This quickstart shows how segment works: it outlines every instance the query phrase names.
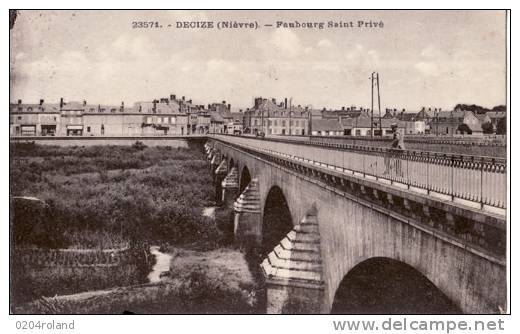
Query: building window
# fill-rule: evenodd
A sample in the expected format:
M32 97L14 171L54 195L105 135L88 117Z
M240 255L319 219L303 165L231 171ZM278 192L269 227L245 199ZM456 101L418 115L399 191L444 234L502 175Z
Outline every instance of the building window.
M20 116L18 116L17 119L20 120L23 118Z
M148 123L146 124L151 124L152 122L152 117L147 117L146 122Z
M89 125L87 128L87 132L89 132L90 134L91 128Z
M101 128L101 135L104 135L105 131L104 125L102 123Z

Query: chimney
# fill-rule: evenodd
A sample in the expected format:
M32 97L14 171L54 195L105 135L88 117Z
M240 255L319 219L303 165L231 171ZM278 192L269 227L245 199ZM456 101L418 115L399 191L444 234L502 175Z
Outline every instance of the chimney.
M343 105L341 109L342 110L343 110L344 112L345 108Z
M83 100L83 106L86 106L87 103L86 100Z
M286 97L284 100L285 109L289 108L288 107L288 101Z
M121 112L125 111L124 110L124 101L122 101L121 104Z
M176 95L175 94L171 94L170 96L170 100L172 101L176 99Z
M230 112L231 109L231 104L228 104L227 107Z
M185 101L185 96L182 96L182 101Z
M191 99L187 102L191 104L192 103L192 99Z
M18 105L21 105L22 104L22 100L20 99L18 99Z
M225 99L224 101L223 99L222 104L225 105L226 103Z
M156 113L156 109L157 101L155 98L153 101L153 110L152 108L153 113Z
M43 105L44 101L44 99L40 99L39 104L41 107Z
M60 108L62 108L64 104L63 98L60 98ZM20 101L21 103L21 100Z

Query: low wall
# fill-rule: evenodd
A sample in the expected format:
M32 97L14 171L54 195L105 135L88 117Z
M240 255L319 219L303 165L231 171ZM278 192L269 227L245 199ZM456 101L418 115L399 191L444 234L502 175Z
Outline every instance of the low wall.
M127 247L125 248L100 250L94 249L15 249L12 255L17 263L24 266L29 266L52 267L56 266L75 267L106 267L115 266L131 262L133 255L131 249Z
M166 136L162 137L10 137L10 143L24 143L33 142L42 145L67 146L84 146L107 145L112 145L129 146L138 141L142 142L145 146L170 146L174 148L188 148L190 142L206 140L204 136Z

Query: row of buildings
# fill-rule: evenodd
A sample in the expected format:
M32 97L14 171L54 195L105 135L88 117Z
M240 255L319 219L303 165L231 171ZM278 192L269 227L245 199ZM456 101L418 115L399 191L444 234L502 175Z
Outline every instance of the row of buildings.
M397 126L401 132L407 135L481 135L485 133L497 133L501 122L505 120L506 114L505 108L479 113L459 108L449 111L444 111L440 108L422 108L417 111L387 109L382 117L371 113L369 109L355 106L343 107L339 110L315 109L311 107L293 106L286 99L278 104L275 99L255 98L253 107L244 111L244 128L246 132L256 133L261 132L271 135L303 135L324 136L391 136L393 132L392 126Z
M184 97L178 98L173 94L168 98L162 98L147 102L136 102L132 107L127 107L123 102L118 106L88 104L87 101L80 102L64 102L63 97L58 104L45 103L43 99L37 104L25 104L20 100L16 103L10 103L10 136L103 136L180 135L201 134L209 132L233 132L235 127L241 131L241 125L242 121L240 116L230 112L231 106L224 101L207 105L197 105ZM240 127L234 124L240 122Z
M240 112L231 112L231 105L225 101L204 105L197 105L183 96L179 98L173 94L167 97L144 102L137 102L131 107L125 106L124 101L118 107L84 102L65 102L62 98L58 104L50 104L40 100L38 104L25 104L20 100L16 103L10 103L10 136L136 136L181 135L212 133L223 133L234 134L243 133L288 136L392 136L392 126L397 125L400 131L408 135L445 135L468 134L477 135L487 132L495 132L506 116L505 110L497 110L480 113L456 108L450 111L444 111L439 108L424 108L415 112L393 109L387 109L382 117L371 114L369 109L355 106L343 107L339 110L315 109L310 106L292 105L292 101L286 98L278 103L275 99L255 98L252 107Z

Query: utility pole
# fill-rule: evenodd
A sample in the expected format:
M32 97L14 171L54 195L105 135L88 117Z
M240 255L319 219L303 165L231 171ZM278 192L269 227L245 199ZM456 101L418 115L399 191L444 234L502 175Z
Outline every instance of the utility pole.
M374 73L376 72L372 72L371 77L371 128L370 126L371 132L371 139L373 136L373 117L374 99Z
M381 112L380 99L380 91L379 80L379 76L378 72L376 77L377 81L377 86L378 102L379 118L380 136L383 137L382 126Z
M312 107L311 105L309 109L308 107L308 119L309 117L308 124L308 134L310 139L312 135Z

